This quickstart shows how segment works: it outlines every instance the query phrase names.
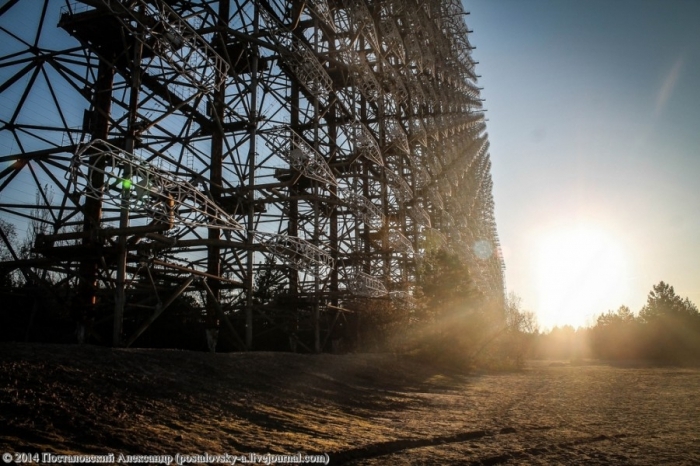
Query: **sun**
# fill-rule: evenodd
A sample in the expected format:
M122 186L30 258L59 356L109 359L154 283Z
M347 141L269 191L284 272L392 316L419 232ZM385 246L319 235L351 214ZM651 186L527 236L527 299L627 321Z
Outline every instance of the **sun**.
M628 279L628 262L625 256L624 245L607 231L595 226L581 226L551 229L542 235L534 255L535 265L535 280L539 303L537 311L541 325L546 328L557 326L570 325L576 327L592 324L596 316L610 309L615 309L624 301Z

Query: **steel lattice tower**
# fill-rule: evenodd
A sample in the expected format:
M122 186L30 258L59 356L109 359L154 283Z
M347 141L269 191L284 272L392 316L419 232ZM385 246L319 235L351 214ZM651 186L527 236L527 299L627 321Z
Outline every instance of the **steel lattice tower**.
M78 2L10 0L0 10L0 211L4 220L24 229L28 223L39 225L31 258L12 250L2 269L20 271L27 281L45 289L80 322L80 340L92 339L98 326L111 326L114 345L130 345L178 296L187 295L202 309L213 349L219 325L243 348L252 349L258 333L278 329L303 344L298 335L307 331L306 349L320 351L327 347L334 323L365 299L391 300L409 310L419 257L429 248L446 246L462 255L483 295L503 300L503 267L494 218L487 133L462 5L459 0L255 0L83 0ZM138 323L125 331L124 320Z

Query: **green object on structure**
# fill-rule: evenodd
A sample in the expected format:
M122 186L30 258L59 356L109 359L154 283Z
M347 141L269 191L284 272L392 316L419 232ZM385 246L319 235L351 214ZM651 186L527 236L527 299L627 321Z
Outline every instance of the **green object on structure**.
M126 179L122 181L122 185L123 189L129 190L131 188L132 184L131 180L127 179Z

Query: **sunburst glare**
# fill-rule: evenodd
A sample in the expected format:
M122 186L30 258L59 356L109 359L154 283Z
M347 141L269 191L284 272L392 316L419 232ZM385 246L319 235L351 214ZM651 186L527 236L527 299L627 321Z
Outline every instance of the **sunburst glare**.
M603 229L591 226L578 226L571 228L562 228L549 231L542 236L535 257L535 269L540 308L540 320L543 326L548 327L567 325L583 326L591 322L594 316L610 308L615 308L625 300L628 277L628 261L625 255L623 245Z

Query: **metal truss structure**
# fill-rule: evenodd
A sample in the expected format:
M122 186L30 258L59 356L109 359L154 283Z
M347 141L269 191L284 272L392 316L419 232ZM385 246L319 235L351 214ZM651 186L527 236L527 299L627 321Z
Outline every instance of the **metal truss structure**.
M333 327L358 301L375 298L410 303L420 259L431 248L446 247L463 257L479 290L488 298L503 301L503 266L494 218L487 133L462 5L459 0L42 0L8 0L0 9L0 213L21 232L31 224L37 233L31 254L20 254L3 232L2 238L11 255L0 268L22 272L26 280L44 289L74 315L81 340L97 339L106 325L115 345L131 345L168 306L182 296L201 311L212 350L221 325L240 349L254 349L257 334L278 330L315 351L323 351L334 333ZM277 294L265 292L272 282Z

